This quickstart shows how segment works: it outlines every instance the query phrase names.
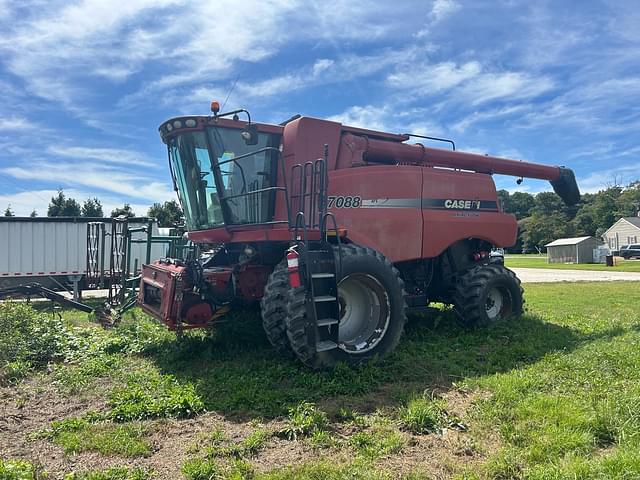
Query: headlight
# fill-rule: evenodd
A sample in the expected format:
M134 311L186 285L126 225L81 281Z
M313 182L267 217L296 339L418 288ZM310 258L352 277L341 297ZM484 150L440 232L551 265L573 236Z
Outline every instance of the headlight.
M194 119L187 119L185 122L185 126L189 128L192 128L196 126L196 120Z
M177 129L181 128L182 126L182 122L179 120L175 120L173 123L173 127Z

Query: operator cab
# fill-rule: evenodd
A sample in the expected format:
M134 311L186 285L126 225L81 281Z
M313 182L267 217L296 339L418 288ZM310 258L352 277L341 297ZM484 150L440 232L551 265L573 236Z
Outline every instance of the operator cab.
M238 121L236 113L233 120L212 116L193 116L173 118L163 123L159 128L162 139L168 148L170 168L174 184L184 211L188 231L208 230L237 225L279 223L274 221L276 194L284 188L278 186L278 168L282 135L282 127L267 125L260 125Z

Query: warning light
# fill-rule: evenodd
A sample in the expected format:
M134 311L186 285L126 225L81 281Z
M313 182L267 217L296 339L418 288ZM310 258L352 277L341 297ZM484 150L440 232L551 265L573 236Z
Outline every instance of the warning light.
M216 116L220 110L220 105L218 101L212 101L211 104L211 110Z

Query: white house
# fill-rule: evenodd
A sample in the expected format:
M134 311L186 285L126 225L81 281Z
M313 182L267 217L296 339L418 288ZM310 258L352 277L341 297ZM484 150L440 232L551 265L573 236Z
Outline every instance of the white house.
M619 250L622 246L635 243L640 243L640 211L637 217L622 217L607 230L606 230L602 236L605 242L611 250Z

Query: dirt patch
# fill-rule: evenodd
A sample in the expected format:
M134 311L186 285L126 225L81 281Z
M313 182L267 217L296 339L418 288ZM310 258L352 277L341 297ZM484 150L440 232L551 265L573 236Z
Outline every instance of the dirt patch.
M113 385L101 379L90 392L81 395L65 396L51 382L50 377L37 377L16 387L0 389L0 457L25 459L43 467L55 480L72 471L103 469L115 466L141 467L155 471L157 479L182 478L181 469L186 459L203 456L212 431L221 430L227 443L239 443L258 428L263 428L271 432L279 432L287 424L282 420L274 420L260 425L236 422L212 412L187 420L158 420L145 422L149 433L147 439L151 446L151 452L146 456L134 458L102 455L94 452L85 452L73 455L65 454L62 448L47 440L32 440L30 435L50 425L52 421L81 416L90 411L105 411L109 390ZM414 435L403 431L406 442L402 452L377 459L376 466L393 472L406 473L413 471L426 472L436 478L449 478L454 468L459 471L460 465L472 465L484 459L467 432L449 429L441 435ZM257 454L247 459L256 471L263 472L290 465L298 465L326 458L337 464L351 462L356 452L348 445L348 438L359 429L346 424L334 423L333 435L341 439L342 447L325 449L314 448L308 441L289 441L273 435ZM464 420L474 402L487 396L484 392L467 393L443 388L432 393L446 399L449 412ZM355 401L358 406L374 412L380 403L373 397L370 402ZM393 394L384 390L381 395L386 397Z
M100 387L89 394L67 397L61 395L53 384L40 382L37 378L21 383L18 387L8 387L0 388L0 451L4 457L18 458L26 458L33 450L34 442L29 440L29 435L49 426L52 421L70 417L77 417L89 411L103 411L106 403L100 393L104 390Z

